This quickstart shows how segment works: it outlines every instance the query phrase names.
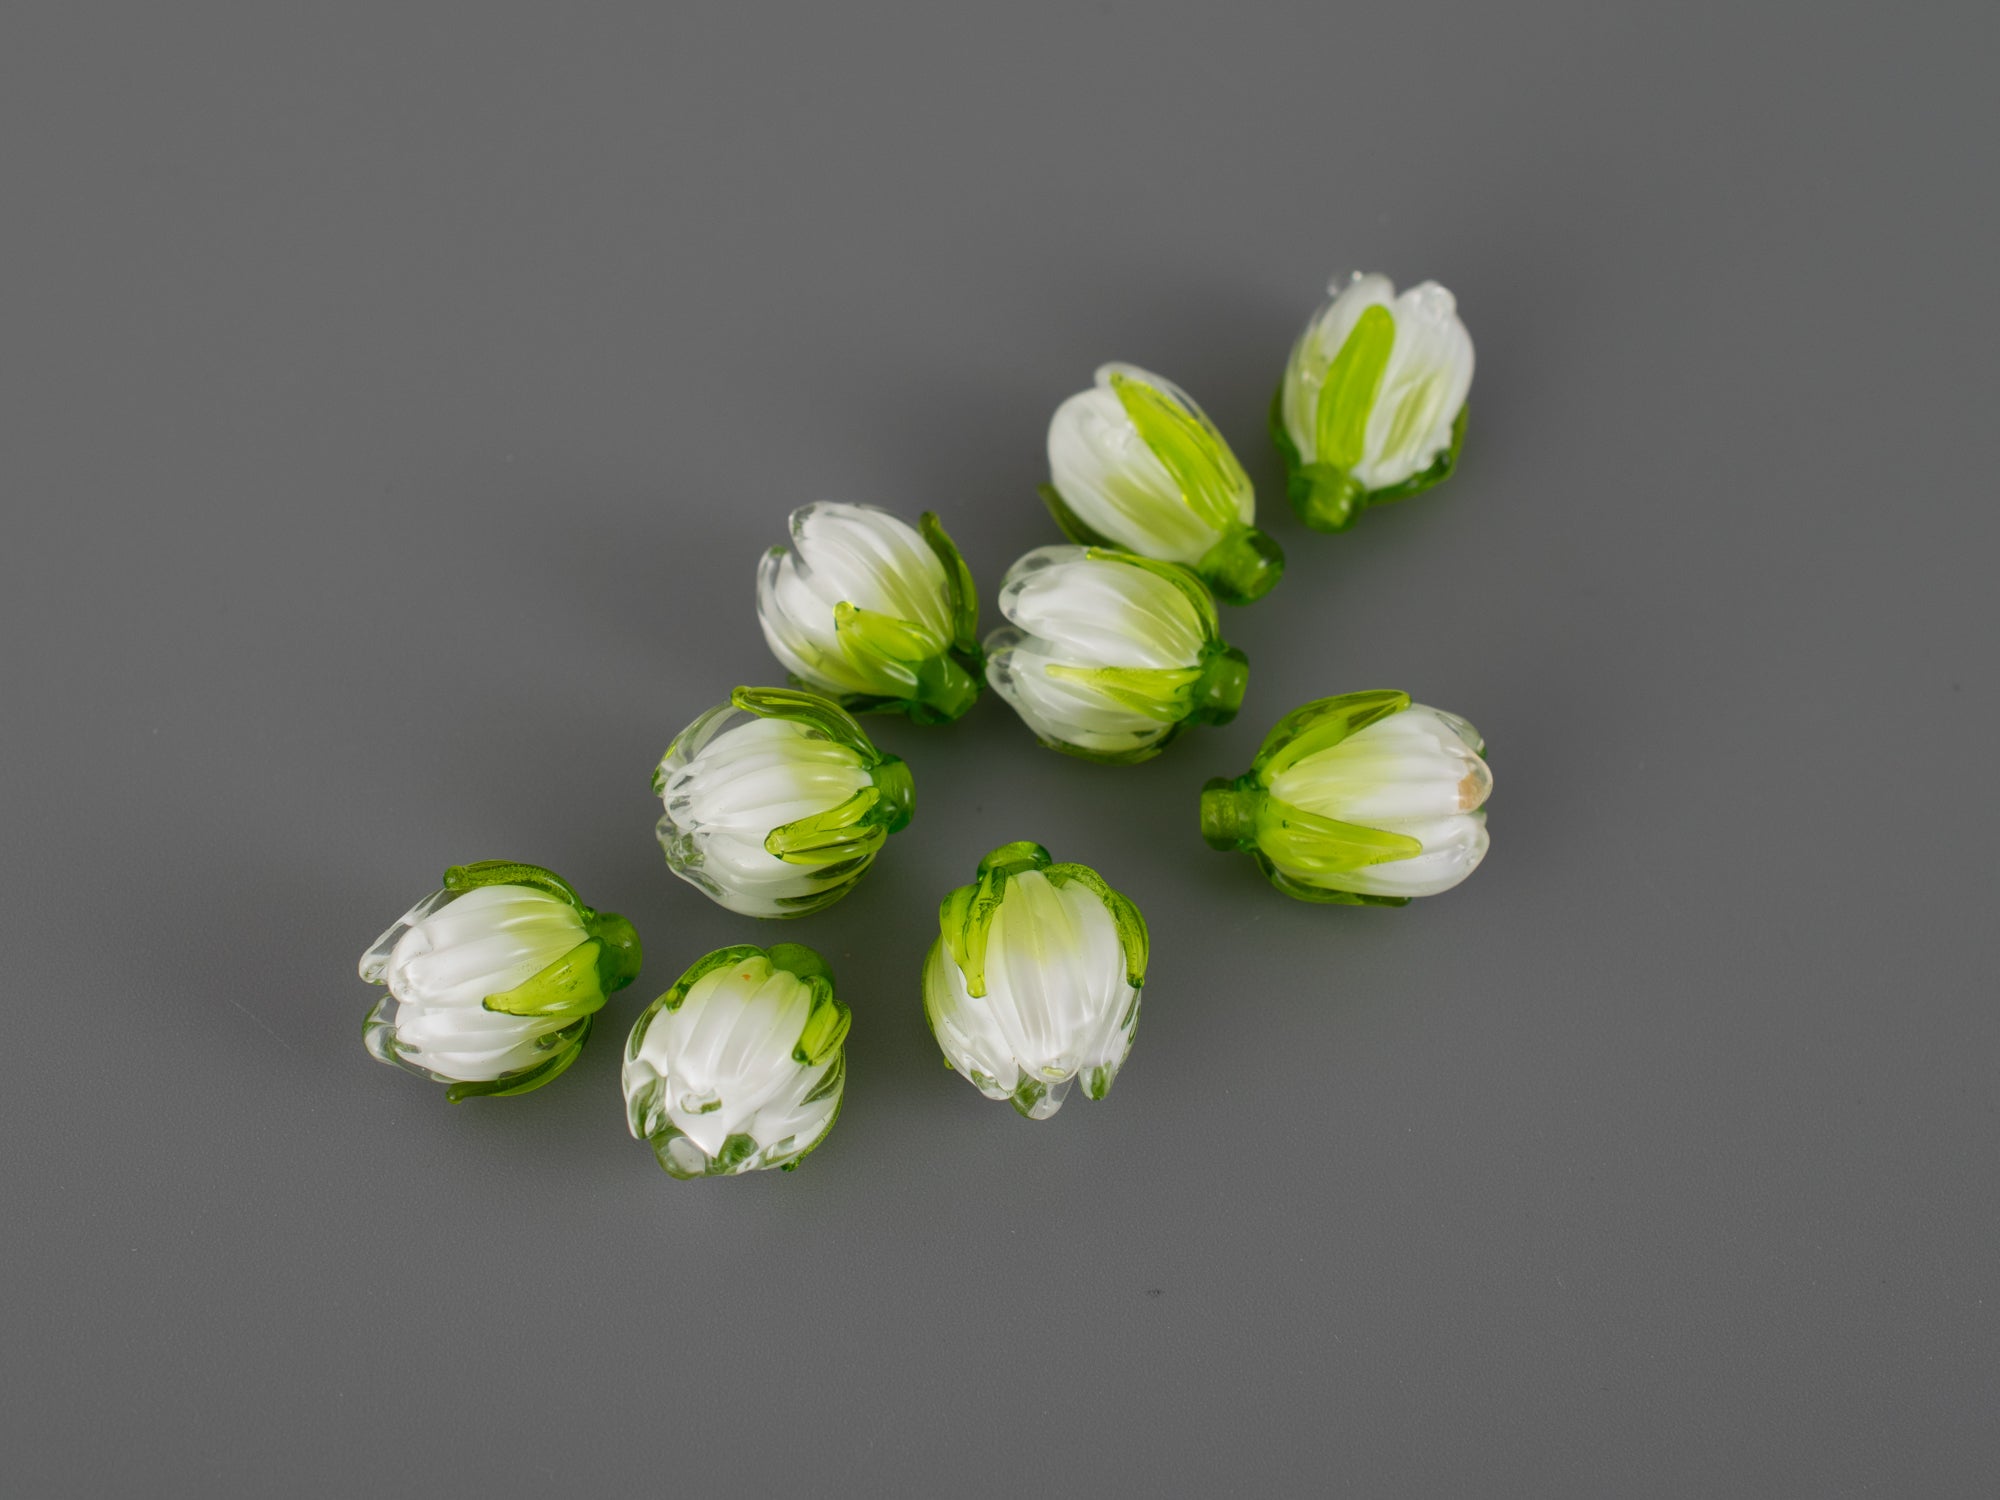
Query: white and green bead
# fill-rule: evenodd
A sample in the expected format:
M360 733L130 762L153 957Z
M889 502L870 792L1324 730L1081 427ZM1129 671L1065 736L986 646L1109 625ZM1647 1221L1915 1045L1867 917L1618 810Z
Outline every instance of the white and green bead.
M814 949L784 942L765 949L743 944L704 956L640 1015L629 1036L621 1076L632 1136L650 1144L662 1169L677 1179L733 1175L774 1167L789 1170L824 1140L837 1119L843 1097L845 1070L843 1045L851 1020L849 1009L835 997L831 971Z
M1271 431L1286 465L1289 497L1305 524L1322 531L1345 531L1367 507L1420 493L1450 476L1462 445L1468 393L1474 369L1473 346L1449 290L1430 280L1399 294L1385 276L1358 273L1329 285L1330 300L1313 316L1294 346L1271 412Z
M1220 639L1215 601L1200 580L1184 567L1112 549L1059 544L1036 549L1015 562L1003 582L998 603L1010 624L993 632L986 641L988 681L1046 745L1081 757L1110 762L1135 762L1153 757L1189 723L1227 723L1239 709L1249 670L1244 654Z
M1277 888L1301 900L1346 904L1397 905L1455 887L1478 867L1489 846L1484 807L1494 785L1481 738L1471 724L1455 714L1413 703L1404 692L1370 691L1316 700L1289 714L1274 727L1243 777L1210 780L1201 796L1201 831L1213 848L1249 852Z
M1191 568L1227 603L1244 604L1264 595L1280 578L1285 560L1277 542L1255 527L1255 494L1250 479L1222 436L1192 398L1168 380L1130 364L1100 366L1093 386L1064 400L1051 420L1047 443L1051 482L1041 488L1045 502L1069 539L1078 544L1118 548Z
M738 687L727 702L701 715L676 737L653 773L653 789L665 806L656 830L670 869L724 907L754 917L794 917L821 909L845 894L868 869L889 835L908 825L915 794L908 767L900 758L877 750L855 719L828 698L803 690Z
M926 512L916 529L877 507L819 501L794 510L789 521L791 547L772 547L760 564L757 583L757 616L768 646L798 684L836 699L848 709L896 711L924 724L951 721L969 710L983 686L977 632L977 598L968 566L934 514Z
M923 981L926 1014L946 1062L992 1100L1006 1099L1027 1118L1044 1119L1056 1113L1073 1082L1081 1078L1087 1098L1104 1098L1133 1045L1148 956L1147 927L1136 906L1086 865L1053 863L1046 849L1030 841L996 848L981 861L975 882L952 892L940 906L939 934L926 959Z
M442 888L418 903L382 935L360 960L360 977L388 989L364 1022L364 1042L371 1056L447 1085L452 1103L472 1096L523 1094L553 1079L575 1061L607 996L636 978L642 953L636 934L625 918L586 907L567 883L540 866L493 860L447 870Z

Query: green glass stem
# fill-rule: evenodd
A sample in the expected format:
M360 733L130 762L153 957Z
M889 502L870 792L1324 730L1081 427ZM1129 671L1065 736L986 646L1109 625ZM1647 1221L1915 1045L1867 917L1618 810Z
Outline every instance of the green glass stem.
M1309 528L1324 532L1339 532L1350 528L1368 504L1366 488L1344 469L1329 464L1308 464L1299 468L1289 478L1288 493L1297 515Z
M1238 523L1201 557L1194 569L1226 604L1243 605L1262 597L1279 581L1284 569L1284 553L1276 541L1261 530Z
M587 932L602 945L597 961L601 985L606 995L629 984L636 978L642 963L642 947L634 926L620 914L598 911L585 920Z
M874 784L881 798L875 810L887 833L895 833L907 826L913 816L915 792L912 776L908 766L900 757L884 754L871 772Z
M1187 718L1194 722L1216 725L1226 724L1235 718L1241 706L1248 680L1248 664L1246 654L1234 647L1217 641L1206 651L1199 675L1191 689L1193 706Z
M932 724L952 722L964 715L979 697L983 684L983 663L976 652L964 653L954 650L929 658L917 667L915 690L908 712L913 721Z
M1256 848L1258 815L1268 795L1250 776L1233 780L1218 777L1207 782L1201 792L1200 817L1202 836L1211 847L1223 851Z

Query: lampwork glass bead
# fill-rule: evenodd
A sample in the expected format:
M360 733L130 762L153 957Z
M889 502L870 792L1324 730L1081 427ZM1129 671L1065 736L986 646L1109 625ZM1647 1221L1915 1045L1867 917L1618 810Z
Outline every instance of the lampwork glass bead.
M773 547L759 564L756 613L771 651L800 685L829 696L853 711L895 711L927 724L954 721L972 706L983 684L977 634L977 598L969 568L935 515L926 511L916 528L873 506L820 502L795 509L789 520L791 547Z
M1192 568L1226 603L1244 604L1263 596L1280 578L1285 560L1277 542L1255 527L1255 494L1250 479L1216 427L1186 393L1166 379L1128 364L1108 364L1097 369L1093 387L1065 399L1051 420L1047 443L1052 482L1041 487L1044 501L1069 540L1084 545L1114 547Z
M1449 290L1429 280L1398 295L1388 277L1358 273L1329 285L1330 299L1311 319L1295 344L1271 410L1271 434L1286 464L1288 495L1304 523L1321 531L1344 531L1370 506L1401 499L1435 486L1453 472L1462 444L1474 361L1472 344Z
M835 998L831 971L814 949L784 942L765 949L741 944L704 956L641 1014L630 1033L621 1074L630 1133L651 1145L662 1169L677 1179L732 1175L775 1167L790 1170L825 1139L840 1112L845 1072L843 1043L851 1022L848 1007Z
M674 740L653 774L653 788L665 806L656 830L670 869L729 910L756 917L798 916L823 908L843 895L864 875L889 835L908 825L915 793L908 767L900 758L878 751L853 717L828 698L802 690L738 687L727 702L701 715Z
M1245 656L1221 640L1213 597L1192 571L1117 550L1072 546L1041 547L1017 561L1003 583L998 603L1010 623L987 638L987 679L1046 745L1081 757L1109 762L1137 762L1153 757L1189 723L1227 723L1239 708L1249 672Z
M1266 738L1247 774L1208 782L1201 795L1201 831L1213 848L1249 852L1277 888L1299 899L1344 904L1395 905L1450 889L1468 877L1485 856L1489 844L1484 807L1493 785L1480 736L1470 723L1454 714L1413 703L1404 692L1372 691L1315 700L1283 718Z
M448 1099L523 1094L552 1080L573 1062L589 1036L594 1014L612 993L636 978L642 954L637 935L624 917L586 907L567 883L541 866L490 860L447 870L442 888L420 902L384 933L360 960L360 978L389 990L364 1020L364 1043L375 1058L449 1085Z
M922 983L926 1013L946 1062L991 1099L1006 1099L1026 1118L1044 1119L1054 1114L1079 1076L1087 1098L1105 1097L1133 1044L1148 957L1147 927L1136 906L1086 865L1053 863L1045 848L1029 841L997 847L981 861L975 882L952 892L940 906L939 935L927 957Z

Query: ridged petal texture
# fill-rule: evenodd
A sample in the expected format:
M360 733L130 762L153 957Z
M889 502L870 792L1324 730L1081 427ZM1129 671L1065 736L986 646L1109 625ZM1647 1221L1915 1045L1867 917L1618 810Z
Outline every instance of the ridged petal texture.
M1366 491L1387 490L1416 478L1453 447L1453 426L1466 403L1474 368L1473 346L1448 289L1428 280L1398 295L1387 276L1358 273L1329 287L1331 298L1314 316L1294 346L1280 394L1280 413L1287 436L1302 463L1336 465Z
M721 950L689 972L699 976L661 997L638 1019L628 1044L622 1078L632 1133L651 1144L662 1167L677 1179L728 1175L794 1164L823 1140L838 1115L844 1084L845 1008L760 949ZM839 1010L838 1022L826 1022L821 1013L831 1006Z
M866 869L874 850L840 864L792 863L767 851L766 838L776 829L839 807L873 784L862 754L797 720L761 717L727 705L704 716L678 738L661 763L656 781L666 809L656 829L671 869L728 909L756 917L795 915L836 898Z
M1130 558L1078 546L1047 546L1028 553L1009 570L998 603L1011 626L995 631L986 641L988 680L1044 742L1109 759L1132 759L1164 743L1194 710L1193 689L1213 634L1213 610L1198 606L1201 586L1188 574L1182 587Z
M1057 883L1037 869L1008 878L987 932L983 960L983 994L976 994L942 937L930 950L924 976L925 1008L946 1061L990 1099L1009 1099L1020 1113L1037 1120L1053 1116L1080 1074L1088 1097L1103 1098L1128 1054L1136 1034L1141 989L1130 981L1128 955L1103 897L1083 882Z
M807 685L837 696L912 698L919 692L915 661L945 653L953 640L953 616L945 567L919 532L898 518L873 506L818 501L795 510L790 519L791 549L774 548L763 558L758 575L758 618L768 645L784 667ZM863 648L869 626L840 625L842 604L877 622L879 635L905 653L901 656Z
M1095 385L1064 400L1050 423L1047 445L1053 487L1077 519L1105 540L1140 554L1195 566L1224 537L1231 523L1249 526L1254 520L1255 492L1237 460L1191 397L1164 378L1131 365L1108 364L1095 371ZM1114 383L1124 383L1154 394L1184 415L1189 438L1182 446L1180 476L1168 466L1174 454L1163 454L1147 441Z
M1494 782L1482 753L1483 741L1465 718L1416 703L1404 711L1382 718L1325 749L1304 756L1272 776L1267 789L1273 802L1319 817L1405 836L1421 843L1421 854L1330 874L1286 859L1283 845L1267 842L1263 847L1280 872L1297 881L1378 897L1414 897L1439 893L1461 883L1481 863L1489 844L1484 807Z
M370 1015L364 1033L371 1054L429 1077L452 1082L488 1082L535 1067L549 1060L548 1040L576 1022L576 1015L525 1017L484 1009L485 998L512 990L577 948L589 936L575 907L542 891L515 885L490 885L458 893L441 890L411 909L364 956L359 973L366 983L386 983L389 993Z

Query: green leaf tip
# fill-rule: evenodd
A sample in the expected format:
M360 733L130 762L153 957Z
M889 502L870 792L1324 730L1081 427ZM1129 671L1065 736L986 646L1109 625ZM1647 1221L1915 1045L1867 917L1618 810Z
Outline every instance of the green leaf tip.
M977 607L968 570L933 515L925 538L947 562L954 639L944 651L933 651L930 636L908 620L840 601L834 607L835 632L844 650L857 662L874 662L888 678L904 685L903 696L845 695L842 702L854 709L899 712L922 724L954 722L972 707L984 689L984 655L976 639Z
M908 670L931 656L929 640L917 626L894 615L860 608L843 599L834 606L835 629L839 638L851 655Z
M822 694L807 689L740 686L732 690L729 701L734 708L763 717L798 723L818 732L828 740L854 750L866 759L873 760L877 752L859 722L838 703Z
M715 950L696 960L669 989L661 994L649 1009L667 1012L677 1010L695 984L712 971L752 958L764 959L764 950L752 944L738 944ZM642 1016L640 1026L636 1026L628 1042L628 1057L636 1055L646 1017Z
M1364 455L1368 422L1380 390L1396 335L1394 318L1389 309L1378 304L1364 309L1326 372L1316 403L1314 437L1317 462L1341 469L1351 469Z
M1407 709L1412 701L1408 693L1392 690L1371 690L1314 700L1283 716L1268 734L1253 761L1253 772L1265 786L1276 776L1305 757L1330 748L1371 724Z
M590 1014L603 1006L607 997L600 977L600 960L605 945L595 938L581 944L512 989L484 997L481 1007L488 1011L523 1017L547 1017Z
M1172 477L1190 511L1218 530L1239 523L1239 496L1249 488L1249 480L1223 438L1203 414L1168 393L1118 369L1110 374L1110 386L1137 434Z
M1119 936L1126 963L1128 983L1135 989L1142 989L1149 960L1149 929L1135 903L1111 886L1091 867L1073 862L1049 866L1043 873L1052 885L1081 884L1098 896L1112 919Z
M779 942L762 951L772 969L787 972L806 982L821 981L831 988L833 981L831 968L819 952L808 945L790 942Z
M1046 848L1031 841L1017 841L994 848L980 862L975 883L953 890L940 905L940 933L948 953L959 968L971 996L983 996L986 992L984 965L991 924L1003 898L1009 877L1049 866L1052 860Z
M943 566L946 578L949 602L954 628L954 646L961 652L978 653L978 605L976 589L969 567L935 512L924 511L919 518L919 533Z
M834 807L773 829L764 837L765 852L794 865L824 867L869 857L878 851L888 836L886 821L872 816L883 798L880 791L871 783Z
M1004 876L1047 868L1052 862L1052 857L1044 846L1032 841L1021 840L998 846L981 859L976 871L982 877L996 872Z
M1038 871L1056 888L1071 883L1082 884L1102 900L1119 934L1130 982L1135 989L1142 985L1148 961L1149 939L1146 925L1135 904L1113 888L1091 867L1074 863L1054 863L1045 846L1026 840L1000 845L980 861L976 882L951 892L940 906L940 941L964 978L969 996L982 997L987 993L984 964L992 923L1006 895L1009 880Z
M454 866L444 874L444 889L460 894L487 887L514 886L535 890L564 902L576 912L587 935L584 942L510 990L485 996L481 1008L497 1013L528 1017L585 1016L603 1006L608 995L632 983L642 963L642 946L632 923L617 913L599 912L584 903L570 884L546 868L522 862L493 860Z
M516 885L535 889L556 897L581 912L587 910L576 891L563 879L544 867L515 861L489 860L451 867L445 873L442 883L445 889L460 894L487 886Z

